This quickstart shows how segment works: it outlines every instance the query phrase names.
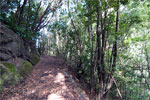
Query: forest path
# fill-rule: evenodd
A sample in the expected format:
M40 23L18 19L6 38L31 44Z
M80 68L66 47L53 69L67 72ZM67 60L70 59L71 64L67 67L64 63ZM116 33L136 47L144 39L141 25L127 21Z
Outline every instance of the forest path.
M0 99L1 100L89 100L89 99L84 90L81 89L79 84L78 83L72 76L69 72L67 68L62 66L63 60L57 57L43 56L41 56L41 59L39 63L34 67L32 71L29 75L24 81L24 82L18 85L14 88L13 89L9 89L6 91L4 91L4 93Z

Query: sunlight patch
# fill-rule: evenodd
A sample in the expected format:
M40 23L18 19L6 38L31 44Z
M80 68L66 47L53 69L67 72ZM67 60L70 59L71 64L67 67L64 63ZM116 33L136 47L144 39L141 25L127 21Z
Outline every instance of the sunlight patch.
M47 100L65 100L65 98L59 95L55 94L50 94L52 95L49 95Z
M65 90L67 89L67 86L63 86L62 89Z
M27 91L28 96L29 95L35 93L36 91L34 88L33 90Z
M65 81L65 78L63 74L62 73L58 73L56 77L54 82L57 83L61 83Z

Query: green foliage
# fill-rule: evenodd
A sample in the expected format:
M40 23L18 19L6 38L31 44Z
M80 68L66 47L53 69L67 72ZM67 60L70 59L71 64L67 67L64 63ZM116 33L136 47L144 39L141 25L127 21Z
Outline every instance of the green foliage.
M35 32L29 31L31 30L27 30L26 31L25 26L20 26L19 24L19 26L15 23L13 18L11 18L11 16L7 18L6 15L7 14L2 14L0 17L0 21L1 21L5 24L6 24L8 28L12 29L15 33L19 34L22 38L31 40L31 39L35 40L33 39L39 38L37 37L41 34Z
M148 0L120 0L120 17L119 30L120 31L116 32L116 21L118 4L118 0L90 0L70 1L71 7L67 8L68 4L68 0L64 0L64 6L66 7L61 8L55 21L51 22L48 27L49 31L53 33L52 39L50 42L50 50L54 52L56 56L59 50L61 54L63 54L64 58L68 61L72 68L74 68L79 77L87 83L90 83L91 79L91 69L94 68L95 84L95 88L99 87L98 78L98 69L94 66L99 67L99 65L96 65L97 54L97 28L98 14L97 12L99 8L102 14L101 18L100 23L104 23L105 19L105 14L107 11L107 19L105 25L100 25L101 29L101 34L106 31L106 48L104 58L105 62L103 66L105 66L103 70L101 65L100 69L103 73L107 75L107 73L111 71L109 63L111 59L114 43L117 36L118 50L118 56L115 72L111 74L113 74L117 82L117 84L122 94L124 99L129 100L148 100L148 92L150 91L149 86L150 82L149 81L150 74L149 70L150 52L149 42L150 36L149 34L150 30L150 9L150 4ZM29 17L29 25L25 20L25 16L19 25L17 25L14 16L16 15L9 9L9 14L3 11L0 16L0 20L8 25L12 29L21 36L28 39L35 39L39 36L38 32L31 31L34 21L35 17L40 18L40 15L43 11L43 9L40 10L40 14L37 16L35 16L38 4L32 3L32 10L28 10L28 5L25 6L25 12L23 15ZM21 72L25 74L31 69L30 63L24 62ZM118 97L118 94L116 90L115 86L113 86L109 94L112 98ZM42 39L43 43L47 43L49 40L49 36L45 36L45 41ZM38 61L37 57L32 56L34 60L32 61L36 62ZM99 1L102 1L102 6L99 5ZM16 6L8 8L13 10ZM100 39L102 44L102 38ZM23 67L27 65L29 67ZM0 84L3 84L2 80ZM72 16L67 16L70 14Z
M112 56L112 50L113 44L115 40L116 34L118 38L118 56L116 68L116 72L113 74L116 80L124 99L129 100L148 100L148 92L143 91L150 91L147 87L145 80L149 77L143 78L142 73L146 76L148 72L148 70L141 71L142 68L145 69L148 63L150 63L145 60L150 58L150 49L146 46L145 48L144 45L147 44L148 46L150 37L148 33L149 33L149 23L150 19L149 15L150 13L149 6L149 1L147 0L140 1L130 0L120 0L120 6L121 8L120 13L120 17L119 32L116 33L115 27L116 18L117 0L109 1L106 2L102 0L102 4L103 4L100 8L102 12L102 21L104 21L104 12L106 9L105 5L107 5L108 13L107 17L108 17L107 23L108 24L104 25L106 30L108 30L105 55L105 72L103 72L108 74L110 65L109 65L111 54ZM79 76L83 80L85 79L87 83L90 83L90 75L91 67L96 66L94 65L91 66L92 63L91 60L95 63L95 60L97 56L96 43L96 30L97 14L98 0L81 0L82 1L70 4L77 6L70 7L71 18L67 18L67 13L65 8L62 8L63 14L61 12L58 20L50 25L49 30L55 34L54 37L58 35L61 42L58 43L63 42L65 45L59 47L61 53L65 55L65 59L70 63L72 67L76 69ZM119 97L115 87L113 87L110 92L111 98ZM92 27L92 36L88 32L89 26ZM53 48L57 47L56 41L53 43L56 45L51 47ZM97 69L93 69L95 70L94 76L97 74ZM146 57L146 50L148 53L148 57ZM75 25L76 31L74 28L73 23ZM95 81L97 83L97 75ZM72 20L74 23L70 22L72 18ZM93 54L93 58L91 58ZM148 83L150 84L149 80Z
M0 9L1 9L0 13L9 13L16 8L18 3L19 3L19 0L1 0L0 3Z
M7 10L5 10L5 9L0 12L0 21L4 23L5 24L16 33L20 35L23 38L29 40L34 40L38 38L40 34L39 35L39 31L33 31L32 28L33 24L35 24L37 23L34 23L35 17L41 17L36 15L36 11L38 3L35 3L35 2L31 0L30 3L31 1L30 7L31 7L29 10L29 5L27 5L25 6L23 15L21 16L20 25L18 25L18 19L20 19L15 16L18 14L16 10L19 3L19 0L6 0L6 2L2 0L1 2L3 2L0 6L6 6ZM42 11L41 9L40 12Z

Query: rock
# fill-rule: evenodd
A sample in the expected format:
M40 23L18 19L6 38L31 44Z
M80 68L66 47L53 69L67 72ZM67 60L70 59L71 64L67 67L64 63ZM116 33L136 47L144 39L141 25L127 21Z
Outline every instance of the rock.
M0 52L0 61L7 61L7 60L12 58L12 56L8 54Z
M2 93L3 83L3 81L1 77L0 79L0 93Z
M0 89L1 91L3 87L9 87L11 85L15 85L15 84L20 82L23 78L19 73L14 64L6 62L0 62Z
M29 48L28 49L26 45L25 47L25 45L27 41L26 39L26 42L24 38L24 41L19 35L15 33L4 25L4 24L0 22L0 61L7 61L11 59L17 58L19 57L29 61L30 62L34 65L37 64L40 59L41 58L37 55L29 52L31 50L28 50ZM29 43L28 45L30 45Z
M29 61L25 60L21 60L23 61L20 61L20 65L18 66L18 70L20 74L24 77L29 73L30 73L32 69L32 65Z
M26 76L32 69L32 64L28 61L21 58L14 58L16 59L11 59L6 62L8 62L14 64L17 69L22 76Z
M28 56L30 60L30 62L34 65L35 65L39 62L40 58L39 56L31 53L29 53Z
M10 59L11 58L18 57L23 55L24 52L25 54L24 49L23 42L22 38L11 30L6 27L5 25L0 22L0 61L6 61Z
M29 62L23 59L20 58L16 60L15 61L19 62L17 66L19 67L14 66L16 65L12 63L15 63L10 61L8 62L0 62L0 92L1 92L3 87L10 87L11 85L15 85L15 84L20 82L24 79L22 78L28 75L26 74L30 74L28 73L31 72L32 68L32 64Z
M10 85L14 85L19 82L23 80L23 76L24 78L32 69L32 65L33 65L37 64L40 59L41 58L37 55L29 53L29 51L26 47L25 49L25 43L21 37L17 34L15 33L4 25L4 24L0 22L0 91L2 91L2 88L5 87L9 87Z

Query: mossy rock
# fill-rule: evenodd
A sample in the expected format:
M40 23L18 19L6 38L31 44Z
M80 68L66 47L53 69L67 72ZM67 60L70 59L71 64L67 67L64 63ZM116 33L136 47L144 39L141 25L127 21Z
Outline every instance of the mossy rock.
M0 75L1 73L0 78L0 90L2 90L2 87L6 86L4 87L9 87L11 85L15 85L15 84L20 82L23 78L19 73L15 66L14 65L14 64L6 62L1 62L0 65Z
M32 68L32 64L29 62L25 60L21 59L20 59L18 68L16 68L16 66L14 64L6 62L0 62L0 93L1 93L3 88L5 87L9 87L16 84L17 83L21 82L23 80L23 76L24 78L30 71L31 73Z
M29 55L29 59L30 58L33 65L36 65L40 60L40 56L30 53Z
M18 68L20 74L24 77L30 72L31 72L32 68L32 64L29 62L25 60L24 60L20 66Z
M2 92L4 82L2 78L0 78L0 95Z

